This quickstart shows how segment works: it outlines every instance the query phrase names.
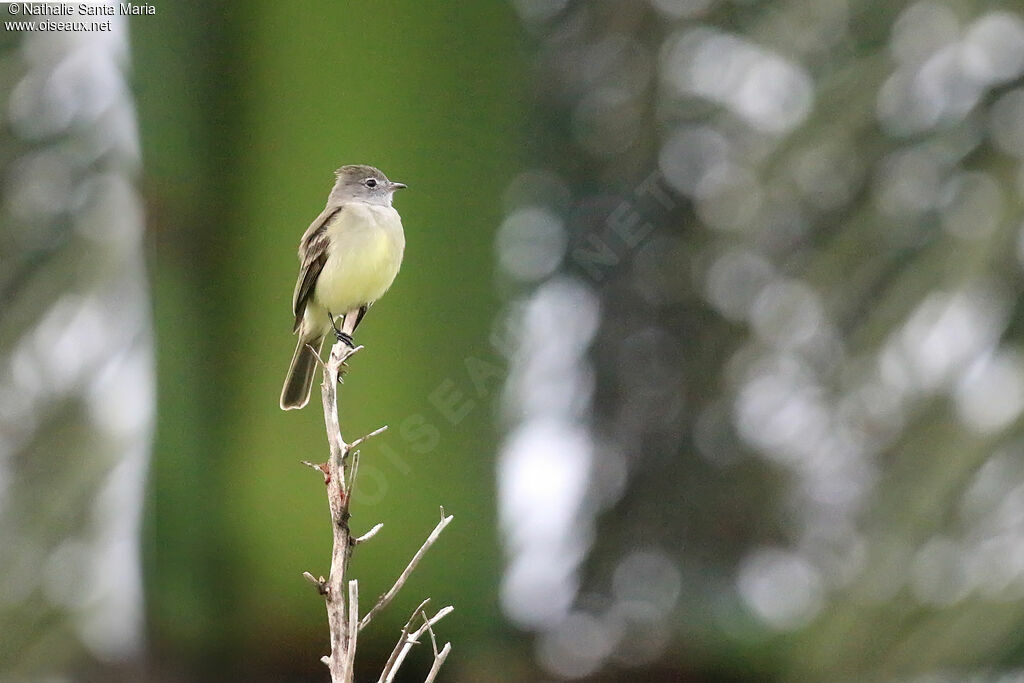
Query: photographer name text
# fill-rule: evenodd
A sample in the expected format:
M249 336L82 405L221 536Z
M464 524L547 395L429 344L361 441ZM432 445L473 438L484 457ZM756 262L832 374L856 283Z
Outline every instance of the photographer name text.
M11 3L8 7L10 14L20 14L28 16L128 16L156 15L156 6L152 4L121 3L116 5L78 4L47 4L25 3Z

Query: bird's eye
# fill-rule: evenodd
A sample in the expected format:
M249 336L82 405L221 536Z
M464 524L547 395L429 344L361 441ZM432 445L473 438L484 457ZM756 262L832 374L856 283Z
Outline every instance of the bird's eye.
M373 188L377 186L377 180L373 178L369 178L364 181L364 183L368 188Z

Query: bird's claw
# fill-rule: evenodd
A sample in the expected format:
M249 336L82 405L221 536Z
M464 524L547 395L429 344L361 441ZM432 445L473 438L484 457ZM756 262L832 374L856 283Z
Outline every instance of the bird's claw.
M345 343L351 348L355 348L354 342L352 336L338 328L334 314L330 311L328 313L332 328L337 340Z

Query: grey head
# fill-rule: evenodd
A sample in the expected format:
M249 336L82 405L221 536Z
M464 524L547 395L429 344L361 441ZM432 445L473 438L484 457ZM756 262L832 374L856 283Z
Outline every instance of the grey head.
M336 181L329 198L328 203L333 203L351 201L359 201L382 206L391 206L393 193L398 190L406 188L405 184L391 181L377 168L366 165L346 165L335 171Z

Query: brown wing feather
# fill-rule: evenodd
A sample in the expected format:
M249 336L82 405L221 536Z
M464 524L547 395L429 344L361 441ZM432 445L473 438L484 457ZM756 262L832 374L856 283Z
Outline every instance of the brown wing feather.
M344 209L339 206L325 208L309 227L301 238L299 248L300 271L293 296L293 312L295 316L293 332L297 331L302 320L307 303L314 290L318 277L326 262L329 240L326 232L329 222Z

